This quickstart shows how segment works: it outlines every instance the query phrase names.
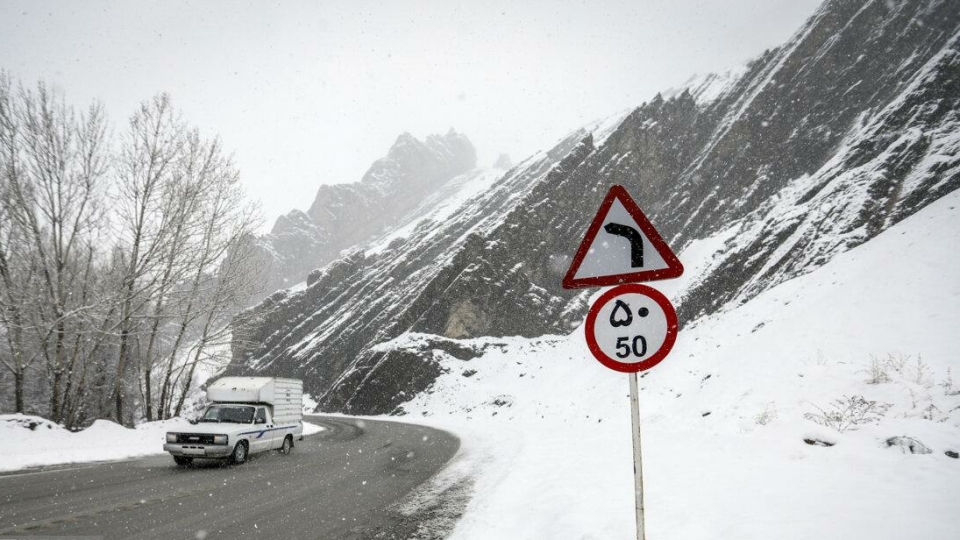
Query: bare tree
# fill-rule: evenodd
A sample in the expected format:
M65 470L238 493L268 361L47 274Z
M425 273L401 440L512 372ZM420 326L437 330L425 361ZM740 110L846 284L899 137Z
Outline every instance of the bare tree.
M42 82L30 89L15 85L7 74L0 71L0 364L14 376L14 410L23 411L38 401L54 420L72 427L108 413L124 424L144 414L148 420L179 414L192 387L197 366L221 352L229 334L228 323L259 280L248 240L260 223L257 208L245 202L236 167L218 138L206 138L186 126L164 93L144 102L130 119L116 152L109 147L104 109L97 102L79 113ZM28 396L28 375L34 372L47 375L47 382ZM138 388L143 409L129 406L127 392Z
M156 286L162 279L162 255L172 239L169 221L178 219L176 207L171 209L168 184L172 182L174 166L184 143L185 126L173 109L168 95L161 94L141 104L137 112L131 117L127 134L123 143L118 166L117 210L119 223L118 235L121 239L125 268L122 280L119 315L119 347L114 380L113 396L117 421L124 422L125 376L131 350L131 335L138 331L136 315L144 305L148 304Z
M197 200L201 202L191 220L197 226L189 228L193 233L183 247L189 258L192 275L179 303L178 324L166 362L166 368L161 381L158 408L165 417L179 414L193 378L194 371L203 358L210 344L216 342L229 317L238 310L243 296L249 294L253 283L259 276L256 270L239 258L236 264L224 263L242 239L251 234L259 224L259 213L255 207L245 203L238 172L230 156L224 154L219 139L206 141L194 130L188 138L185 147L184 176L193 179L201 188ZM184 352L189 354L189 359L180 359Z
M165 323L172 321L176 313L170 304L176 300L176 286L189 276L192 262L190 249L184 249L198 227L196 216L202 203L203 183L189 174L192 168L189 158L192 151L186 156L181 156L177 161L178 170L166 190L170 201L167 206L175 213L170 221L170 238L161 254L162 268L156 290L153 294L149 328L146 338L147 346L140 359L139 369L141 394L145 408L146 419L150 421L155 418L153 385L154 371L164 357ZM187 144L186 148L191 148L193 144Z
M15 113L12 80L6 72L0 72L0 284L2 291L0 298L0 324L4 333L5 354L0 355L1 364L12 373L14 380L14 411L24 413L24 387L27 370L38 355L28 357L24 336L27 315L24 310L35 274L34 267L28 257L24 232L13 217L11 186L23 173L23 166L20 160L19 124Z
M6 209L11 229L17 229L18 250L31 261L29 275L36 273L38 295L30 302L21 300L18 313L11 313L9 319L15 323L7 328L15 335L8 342L17 344L20 359L13 362L15 368L26 351L22 330L32 326L37 348L34 354L41 354L45 360L50 378L50 410L53 421L61 420L64 380L72 375L70 370L79 351L71 345L73 332L82 331L78 316L93 306L83 303L90 299L88 281L93 274L94 246L88 242L92 234L101 227L103 216L101 205L107 168L106 137L106 121L102 106L96 103L79 115L43 83L38 83L35 89L20 87L15 96L7 92L4 123L13 125L12 151L6 167L5 181ZM24 309L32 310L32 325L24 325ZM6 286L9 292L14 283L13 279Z
M179 416L193 381L194 372L211 345L222 345L225 338L229 339L228 323L250 294L255 292L262 276L253 264L255 260L249 244L243 240L256 229L257 211L251 206L241 206L241 191L235 186L229 186L219 194L213 206L218 210L211 213L211 226L216 226L216 240L208 247L214 247L208 253L217 262L223 261L213 279L213 289L207 298L201 330L190 362L185 366L186 373L182 380L179 398L172 416ZM214 220L221 222L214 225Z

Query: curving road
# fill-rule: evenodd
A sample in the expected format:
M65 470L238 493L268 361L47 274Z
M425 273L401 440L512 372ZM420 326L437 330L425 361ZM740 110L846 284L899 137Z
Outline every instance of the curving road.
M168 455L126 461L33 470L0 475L0 538L49 537L79 537L111 539L233 539L237 538L308 539L406 538L401 517L387 509L441 469L457 451L460 441L450 433L415 425L368 420L314 416L307 419L328 429L298 442L291 456L270 452L256 455L240 467L204 461L188 468L177 468Z

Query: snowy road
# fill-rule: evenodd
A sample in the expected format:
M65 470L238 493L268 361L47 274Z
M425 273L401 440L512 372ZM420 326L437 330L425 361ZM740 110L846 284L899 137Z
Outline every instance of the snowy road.
M328 429L299 442L291 456L271 452L257 455L241 466L222 466L213 462L179 470L168 455L117 462L49 468L0 475L0 539L21 534L47 536L63 535L100 537L106 539L148 538L181 539L274 538L328 538L345 539L405 537L411 520L387 509L443 467L459 448L459 440L449 433L426 427L398 423L311 416L309 420Z

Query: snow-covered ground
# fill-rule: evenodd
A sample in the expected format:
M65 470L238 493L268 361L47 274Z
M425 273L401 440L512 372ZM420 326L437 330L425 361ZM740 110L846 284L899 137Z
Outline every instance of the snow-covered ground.
M960 193L954 192L859 247L840 255L816 271L781 284L738 307L699 321L683 330L670 357L640 380L640 392L648 537L677 539L960 538L960 458L960 403ZM448 429L462 436L463 449L431 489L461 481L472 482L472 497L453 534L453 539L626 539L634 537L630 423L627 376L606 370L589 355L580 329L569 336L534 339L473 340L488 347L484 356L467 362L444 356L448 370L429 391L405 406L409 419ZM727 239L720 237L692 244L681 256L688 270L683 279L657 286L676 299ZM922 443L917 454L887 441L902 435ZM394 346L417 336L400 336Z
M71 432L58 425L39 417L19 414L0 414L0 472L40 466L124 459L164 453L163 446L166 432L191 427L183 418L141 423L133 430L107 420L96 420L90 427L78 432ZM308 435L322 431L322 427L304 421L304 434Z

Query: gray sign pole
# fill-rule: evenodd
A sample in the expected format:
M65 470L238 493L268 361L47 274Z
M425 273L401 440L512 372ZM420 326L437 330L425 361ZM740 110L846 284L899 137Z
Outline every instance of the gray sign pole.
M635 489L635 505L637 540L645 540L644 511L644 500L642 470L642 461L639 408L637 372L629 373L630 401L632 424Z

